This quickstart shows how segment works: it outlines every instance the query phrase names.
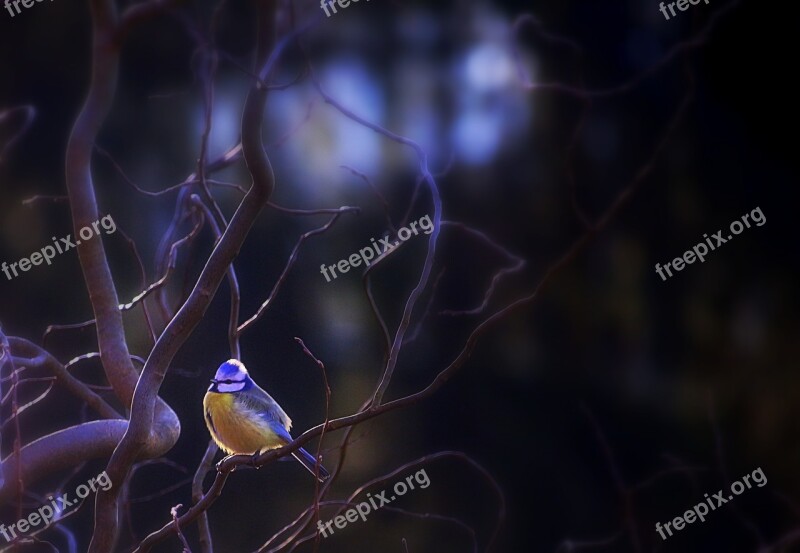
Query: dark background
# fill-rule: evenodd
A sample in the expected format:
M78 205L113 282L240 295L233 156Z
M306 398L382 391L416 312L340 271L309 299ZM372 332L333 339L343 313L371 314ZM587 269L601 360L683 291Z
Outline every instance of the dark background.
M577 203L592 221L601 215L650 159L654 166L626 205L542 291L538 299L487 333L462 371L432 399L360 426L333 497L345 497L360 484L423 455L442 450L462 450L492 473L506 494L507 514L497 551L793 551L791 544L765 550L798 527L798 322L797 169L796 8L752 1L702 3L665 22L655 1L583 1L540 2L533 10L549 31L569 37L581 46L585 82L590 89L614 87L649 69L649 76L629 91L593 100L572 150L569 145L585 104L566 94L522 91L513 62L511 24L532 9L529 2L359 2L322 21L303 38L328 90L357 112L422 142L436 171L454 163L438 181L447 218L479 229L528 262L522 272L503 280L486 314L532 292L547 270L583 232L571 201L569 174L574 174ZM331 416L351 414L374 387L381 370L381 337L355 274L326 283L317 267L348 256L387 230L382 205L364 183L338 167L345 162L370 175L389 200L396 223L406 213L417 166L408 152L343 118L317 98L310 119L286 144L269 150L278 181L273 201L296 208L361 206L361 215L344 216L331 231L308 242L269 314L242 338L243 362L294 418L296 434L324 420L324 392L318 370L293 342L299 335L326 365L333 390ZM14 261L71 232L66 202L21 203L35 194L64 195L64 148L87 87L90 39L89 11L84 2L57 0L36 5L13 18L0 11L0 110L27 103L38 111L33 125L0 163L0 260ZM137 29L124 48L117 98L99 139L134 182L151 191L178 183L194 169L202 125L202 100L186 21L206 21L213 5L198 2ZM454 357L481 316L447 317L438 311L476 307L493 275L507 261L462 234L444 229L433 275L445 271L418 339L403 350L389 399L424 388ZM253 551L312 499L313 481L292 463L235 473L209 514L218 551ZM206 317L176 358L161 393L182 419L182 436L168 457L193 472L209 440L199 409L210 376L227 357L227 288L224 283ZM0 276L0 320L6 333L39 341L48 324L81 322L92 315L74 250L9 282ZM486 481L462 462L445 459L427 466L431 487L408 494L397 507L458 517L474 529L481 551L491 534L499 506ZM471 550L469 535L454 525L381 511L323 541L322 551L403 551L403 536L410 552ZM265 300L300 234L325 221L264 211L237 261L246 318ZM101 210L136 241L154 281L153 255L174 207L175 193L152 199L134 192L103 157L95 156L94 177ZM374 275L377 299L393 331L422 265L424 240L418 240ZM233 145L248 77L223 59L219 74L212 156ZM527 68L542 82L576 83L576 57L525 27L518 37ZM769 480L663 542L653 530L759 466ZM758 206L767 219L663 283L654 270ZM271 96L264 142L272 144L301 121L314 91L306 80ZM25 442L87 416L65 392L57 391L21 418ZM226 6L217 38L220 49L247 66L252 45L252 6L234 1ZM170 506L191 503L186 485L151 500L132 503L132 520L139 539L168 520ZM119 233L104 238L121 299L126 302L142 288L138 269ZM173 467L148 466L135 473L130 497L145 498L188 478ZM52 333L46 345L62 362L96 348L94 329ZM151 344L138 309L125 315L131 351L145 357ZM91 504L68 522L84 551L91 531ZM689 86L692 102L659 155L653 155ZM300 71L301 55L290 47L275 81L288 82ZM74 374L91 383L103 382L98 361L80 363ZM103 468L100 462L82 468L63 489L71 490ZM698 35L702 44L662 63L669 49ZM239 196L225 189L216 195L230 216ZM433 210L426 192L413 209L412 221ZM0 147L19 122L12 118L0 123ZM313 2L297 4L300 19L319 16ZM242 164L220 177L247 185ZM207 256L212 240L205 230L196 253ZM14 434L4 427L3 454L8 455ZM703 34L712 14L725 10L710 33ZM68 474L33 486L44 492ZM15 511L7 507L0 522L13 523ZM325 439L326 449L339 444L338 433ZM132 544L127 527L119 551ZM179 551L176 539L158 550ZM42 391L33 384L23 392L33 397Z

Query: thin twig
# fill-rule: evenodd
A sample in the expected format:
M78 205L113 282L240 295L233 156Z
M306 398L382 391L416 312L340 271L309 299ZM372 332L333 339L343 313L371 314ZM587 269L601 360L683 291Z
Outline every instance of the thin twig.
M259 320L263 316L285 281L291 269L296 261L303 243L308 239L314 236L324 233L333 226L341 215L345 213L358 212L358 208L347 207L343 207L338 209L328 222L323 226L305 233L300 237L288 259L283 271L273 287L268 297L261 305L256 313L239 326L237 331L239 336L245 331Z

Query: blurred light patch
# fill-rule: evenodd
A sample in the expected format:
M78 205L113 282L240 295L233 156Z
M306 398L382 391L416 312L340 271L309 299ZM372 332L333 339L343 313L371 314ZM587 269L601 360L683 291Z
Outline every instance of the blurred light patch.
M311 118L279 151L289 158L284 161L292 169L297 186L317 195L320 200L336 201L340 196L340 188L347 182L352 182L351 175L340 169L339 165L348 165L368 174L378 173L383 163L382 137L370 129L344 116L335 108L326 104L312 88L297 86L275 95L270 104L270 113L286 132L302 121L307 111L309 102L314 99L315 105ZM322 88L345 108L372 123L384 126L386 100L377 81L362 62L352 59L337 59L320 69Z
M462 160L470 164L484 165L490 162L496 154L501 144L502 124L501 120L494 114L479 110L471 110L460 116L454 128L454 135L453 139L455 148Z
M514 76L514 67L513 62L508 52L502 49L496 44L485 44L476 48L469 53L466 60L466 77L472 88L480 92L498 90L510 85Z
M356 343L363 338L361 324L367 315L359 307L363 291L360 286L360 278L354 275L350 282L337 283L339 290L335 293L327 293L323 279L323 285L317 287L317 297L314 303L320 310L320 320L336 321L336 324L329 326L323 338L327 341L326 348L336 352L348 351L352 344Z
M449 151L443 152L440 144L444 143L442 134L444 123L439 107L436 102L439 68L428 60L414 59L400 64L393 77L393 102L397 107L392 119L397 121L400 134L406 136L420 144L433 162L441 156L449 156Z
M244 96L241 91L219 85L215 90L212 118L212 128L208 144L208 159L212 160L220 156L239 142L241 115L241 104ZM205 113L202 101L198 101L196 111L194 136L199 138L205 130Z
M323 72L322 81L327 92L346 108L370 122L383 126L385 111L385 100L375 79L360 60L350 59L337 61L328 65ZM362 171L376 172L382 163L380 137L373 131L347 118L331 108L324 113L330 118L328 122L335 130L334 156L338 164L346 164L360 167Z
M510 45L493 41L485 41L469 51L457 65L457 94L459 110L451 134L451 140L458 157L468 165L486 165L493 161L503 148L519 142L529 124L531 115L527 97L517 79Z

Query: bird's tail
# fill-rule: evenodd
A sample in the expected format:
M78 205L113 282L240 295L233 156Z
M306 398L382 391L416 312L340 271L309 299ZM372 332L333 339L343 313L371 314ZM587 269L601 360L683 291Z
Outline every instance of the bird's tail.
M320 482L326 481L330 476L329 472L320 464L318 466L316 459L303 448L302 448L292 453L293 457L298 461L308 470L317 477L317 467L318 469L318 478Z

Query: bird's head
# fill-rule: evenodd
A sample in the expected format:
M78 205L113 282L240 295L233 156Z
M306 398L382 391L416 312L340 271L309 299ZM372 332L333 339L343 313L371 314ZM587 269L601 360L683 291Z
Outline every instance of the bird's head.
M220 365L215 375L211 380L211 385L208 391L220 393L229 393L238 392L248 387L250 380L249 374L244 364L237 360L231 359Z

